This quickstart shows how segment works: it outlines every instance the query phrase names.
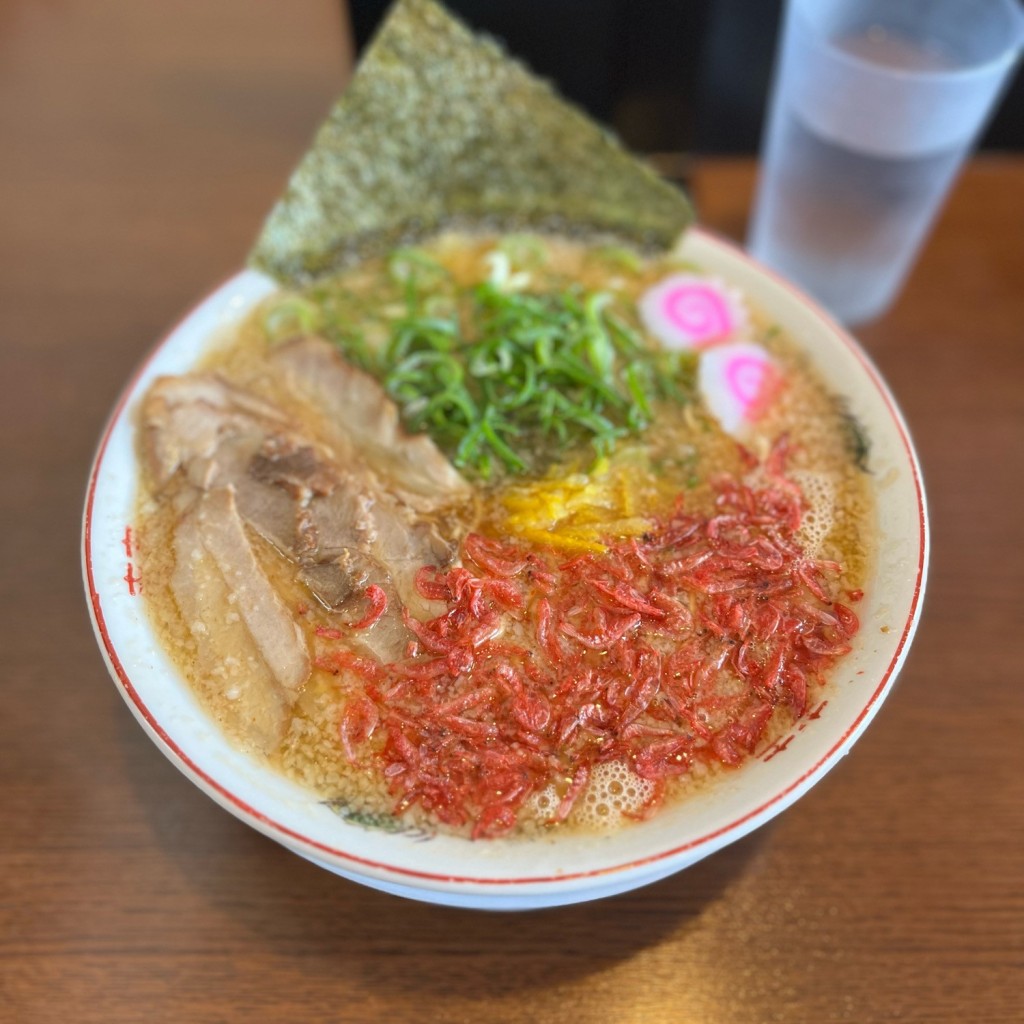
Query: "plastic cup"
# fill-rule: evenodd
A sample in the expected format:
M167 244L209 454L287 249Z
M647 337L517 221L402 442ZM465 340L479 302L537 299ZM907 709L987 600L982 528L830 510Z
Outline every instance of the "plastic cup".
M778 55L758 192L748 245L753 256L805 289L844 322L862 322L882 314L895 298L960 167L996 105L1024 43L1024 16L1015 0L788 0Z

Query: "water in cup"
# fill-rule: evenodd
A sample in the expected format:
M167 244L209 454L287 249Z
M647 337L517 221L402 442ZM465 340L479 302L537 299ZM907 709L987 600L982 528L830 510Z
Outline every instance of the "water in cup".
M998 92L998 80L983 93L958 73L978 62L977 38L963 37L965 49L958 49L956 31L942 38L905 33L872 20L830 24L819 15L827 3L815 7L803 0L791 0L768 135L757 205L749 242L753 255L795 281L845 322L865 321L886 309L902 284L936 213Z
M778 182L760 213L752 247L759 259L781 268L844 320L858 321L887 306L901 284L928 227L931 213L944 196L958 169L963 145L958 142L937 153L880 155L857 145L857 139L834 140L811 126L795 104L782 112L783 122L780 126ZM894 67L897 56L909 70L935 66L935 53L904 43L895 46L890 35L875 31L836 41L836 46L869 60L880 39L888 41L880 47L887 67Z

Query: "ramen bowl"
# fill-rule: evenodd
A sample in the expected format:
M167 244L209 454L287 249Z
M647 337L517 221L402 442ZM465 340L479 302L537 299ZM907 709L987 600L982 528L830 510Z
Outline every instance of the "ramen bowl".
M189 370L212 342L276 287L270 279L250 270L237 274L206 298L157 345L120 398L101 440L89 482L83 529L83 570L92 620L103 656L119 692L149 737L183 774L229 812L293 852L349 880L404 897L441 904L486 909L517 910L591 900L639 887L681 870L761 826L810 790L851 748L883 704L904 661L919 618L928 561L928 527L920 470L904 421L886 385L855 341L808 299L727 243L697 228L686 234L679 255L740 288L755 307L781 326L810 359L829 390L841 397L870 440L870 477L876 505L877 556L857 611L862 623L851 652L836 665L825 692L789 732L756 749L749 761L645 820L608 833L552 832L529 837L472 840L396 823L385 829L338 810L232 744L199 704L190 687L164 651L144 608L133 529L139 480L136 429L138 402L155 377Z

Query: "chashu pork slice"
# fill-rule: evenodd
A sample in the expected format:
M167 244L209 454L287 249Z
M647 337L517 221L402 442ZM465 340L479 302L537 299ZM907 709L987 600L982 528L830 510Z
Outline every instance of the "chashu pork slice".
M352 633L352 643L380 660L389 661L402 657L412 637L404 622L403 609L425 618L438 612L415 588L415 573L424 565L450 566L456 554L456 544L441 537L436 521L389 487L388 460L380 467L374 445L355 446L336 426L319 431L299 424L281 408L209 372L157 380L143 404L143 425L147 457L158 491L174 491L178 506L186 509L198 501L207 539L220 554L218 565L233 557L236 570L244 560L245 523L296 564L295 574L323 606L339 616L339 624L355 622L364 617L366 588L376 585L387 596L387 610L373 626ZM280 627L262 654L282 687L301 674L295 657L289 663L275 657L274 651L288 652ZM465 485L432 443L423 438L431 461L442 460L432 471L459 496ZM228 571L224 579L264 591L272 589L253 558L248 573L237 576ZM374 381L365 378L376 392L372 406L390 405L392 432L381 436L398 438L397 410ZM313 427L321 424L326 414L319 406Z
M441 607L422 597L415 587L415 576L423 565L450 566L455 556L455 545L440 538L433 523L417 518L413 512L387 495L371 473L346 471L331 494L311 501L307 510L311 552L298 575L322 604L341 614L348 623L362 618L363 597L368 587L377 586L387 597L386 611L372 627L352 633L352 643L384 663L402 658L412 636L404 622L403 609L420 618L428 618L438 613Z
M217 459L223 460L225 444L229 443L237 450L240 461L252 457L270 434L287 431L288 419L280 409L215 374L191 373L183 375L157 378L142 402L141 417L147 463L158 491L167 485L180 468L191 482L202 489L211 485L210 474L218 473Z
M318 409L334 440L349 447L355 456L365 462L395 494L418 511L430 512L468 497L470 486L427 435L408 435L401 425L397 406L373 377L347 362L330 343L316 336L303 336L276 346L270 356L284 383L300 399Z
M217 705L229 719L229 724L255 747L268 753L277 747L284 734L294 693L280 683L265 658L242 614L237 594L206 545L201 520L201 502L196 502L178 519L173 536L174 569L170 579L171 593L195 644L195 666L202 688L220 698Z
M276 680L288 694L294 694L309 677L310 659L302 632L261 568L247 536L231 487L222 487L205 493L198 502L197 515L200 534L206 551L212 556L227 584L238 612L248 629L262 657Z

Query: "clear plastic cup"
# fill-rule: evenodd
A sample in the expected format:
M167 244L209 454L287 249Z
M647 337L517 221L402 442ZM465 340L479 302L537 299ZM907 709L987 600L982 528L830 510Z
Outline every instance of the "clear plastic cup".
M770 115L763 148L761 176L748 245L753 256L801 286L845 322L862 322L883 313L897 294L947 192L994 108L1024 43L1024 17L1016 0L788 0L775 74Z

